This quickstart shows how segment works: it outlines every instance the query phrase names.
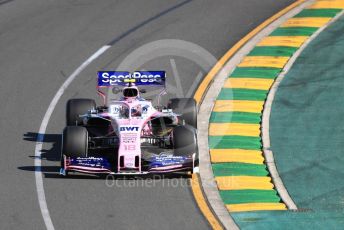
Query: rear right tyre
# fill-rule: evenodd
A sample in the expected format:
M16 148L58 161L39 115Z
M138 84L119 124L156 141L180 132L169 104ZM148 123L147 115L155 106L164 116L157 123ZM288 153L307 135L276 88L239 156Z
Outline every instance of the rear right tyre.
M67 126L73 126L82 125L83 120L84 119L79 116L86 114L88 111L96 108L96 104L94 100L92 99L71 99L67 101L66 112L66 122Z

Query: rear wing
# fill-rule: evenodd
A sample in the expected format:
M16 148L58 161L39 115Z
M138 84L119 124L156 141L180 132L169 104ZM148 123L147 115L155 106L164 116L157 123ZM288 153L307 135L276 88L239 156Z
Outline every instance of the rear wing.
M113 96L119 96L114 94L115 91L120 92L121 88L127 87L130 85L135 85L149 93L148 94L157 95L160 99L160 96L164 94L166 89L166 75L165 71L136 71L132 73L125 71L98 71L97 89L97 93L103 98L103 103L105 106L108 99L113 99ZM158 105L160 102L158 99Z
M136 71L132 73L131 73L127 71L99 71L98 74L98 87L102 87L123 86L128 86L130 82L137 86L149 85L150 86L160 86L165 87L166 77L165 71Z

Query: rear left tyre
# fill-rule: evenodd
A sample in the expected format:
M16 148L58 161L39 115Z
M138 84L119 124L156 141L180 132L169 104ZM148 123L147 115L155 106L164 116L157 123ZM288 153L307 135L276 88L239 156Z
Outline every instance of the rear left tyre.
M170 100L168 104L168 108L172 109L173 113L181 114L181 118L185 121L185 123L197 129L197 106L196 101L192 98L174 98Z

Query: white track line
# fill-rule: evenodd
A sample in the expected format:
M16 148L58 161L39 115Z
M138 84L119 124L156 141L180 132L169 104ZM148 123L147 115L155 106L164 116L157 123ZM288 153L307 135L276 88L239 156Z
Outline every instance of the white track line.
M58 102L63 94L65 90L78 75L94 60L101 55L108 49L112 46L107 45L102 47L90 57L75 70L65 81L56 93L49 106L45 114L40 127L36 143L35 150L35 159L34 163L35 167L35 176L37 195L40 208L43 219L47 229L50 230L54 230L54 226L51 219L47 205L44 189L42 173L41 166L41 153L45 132L51 116Z
M309 44L312 41L326 28L335 21L343 15L344 15L344 11L343 11L333 18L330 22L319 29L298 49L290 59L283 69L281 73L277 78L270 90L264 107L262 121L262 132L263 148L267 166L268 166L271 175L275 186L280 195L283 202L287 205L289 210L298 210L296 205L290 196L281 179L278 173L277 168L275 164L274 157L272 150L271 150L269 126L271 110L272 104L276 93L278 89L279 85L300 55Z

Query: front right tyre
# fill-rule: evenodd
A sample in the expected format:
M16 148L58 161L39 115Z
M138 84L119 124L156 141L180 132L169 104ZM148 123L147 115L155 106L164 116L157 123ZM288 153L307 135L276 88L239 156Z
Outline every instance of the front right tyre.
M88 151L88 132L86 128L85 127L75 126L68 126L63 130L62 145L62 155L64 155L68 157L87 157Z
M62 173L66 176L68 172L65 170L64 157L64 156L69 157L75 158L80 157L87 157L88 151L88 132L86 128L85 127L75 126L67 126L63 131L62 141L61 160L60 159Z

